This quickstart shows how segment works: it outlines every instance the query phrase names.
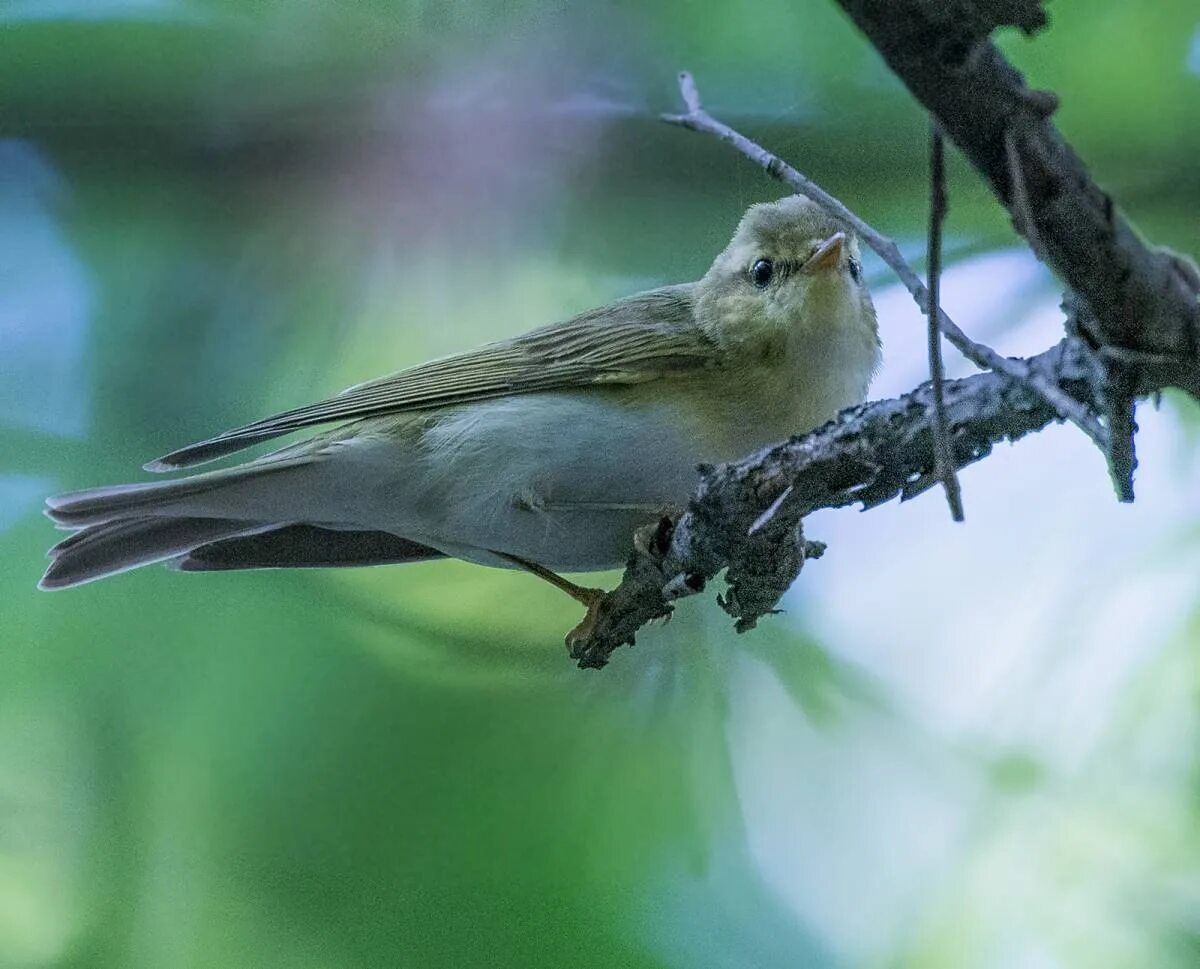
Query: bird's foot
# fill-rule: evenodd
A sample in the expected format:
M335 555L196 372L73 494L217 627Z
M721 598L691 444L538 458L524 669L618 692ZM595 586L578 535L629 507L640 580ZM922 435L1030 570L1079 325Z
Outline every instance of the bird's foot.
M571 593L574 598L586 607L585 617L573 628L566 634L565 641L570 655L575 656L578 645L587 641L592 635L599 617L599 610L605 594L604 590L576 586L575 591Z

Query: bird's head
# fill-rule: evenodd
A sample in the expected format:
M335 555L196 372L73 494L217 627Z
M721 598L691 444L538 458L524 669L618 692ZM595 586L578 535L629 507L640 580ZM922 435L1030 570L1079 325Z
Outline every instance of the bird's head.
M863 278L858 239L804 195L793 195L776 201L751 206L741 220L729 245L719 254L699 284L697 305L701 324L713 340L727 346L761 347L764 352L785 348L797 334L808 344L843 327L860 327L874 335L876 328L875 312Z

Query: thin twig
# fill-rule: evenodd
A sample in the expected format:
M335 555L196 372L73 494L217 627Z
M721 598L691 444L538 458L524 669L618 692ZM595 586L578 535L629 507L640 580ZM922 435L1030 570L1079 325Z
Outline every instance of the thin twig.
M1134 419L1134 395L1125 376L1112 366L1107 366L1108 388L1102 398L1100 412L1104 420L1105 440L1101 446L1118 499L1124 503L1134 500L1133 475L1137 463L1133 436L1137 428ZM1025 238L1035 255L1043 262L1048 262L1049 256L1038 234L1014 127L1010 126L1004 131L1004 145L1010 181L1010 205L1016 229ZM1105 356L1102 350L1100 356L1103 361Z
M694 79L686 70L679 75L680 90L687 110L684 114L662 114L663 121L717 137L766 170L768 174L815 201L834 217L850 227L896 274L922 310L929 305L928 292L920 277L904 258L895 242L877 231L813 181L772 153L709 115L703 108ZM1106 447L1104 430L1083 405L1068 396L1021 360L1004 357L989 347L971 340L940 307L937 312L938 326L949 342L979 368L992 370L1029 385L1062 417L1077 425L1099 446Z
M1038 235L1030 204L1026 183L1012 127L1004 132L1004 141L1011 182L1012 207L1020 223L1018 230L1025 238L1036 256L1044 261L1046 256Z
M941 334L936 323L940 300L942 233L948 207L945 179L944 140L936 121L930 120L930 206L927 267L929 300L926 310L928 322L928 352L933 402L933 427L935 473L942 483L953 520L961 523L964 519L961 490L954 466L954 458L946 424L944 392L944 374L941 347Z

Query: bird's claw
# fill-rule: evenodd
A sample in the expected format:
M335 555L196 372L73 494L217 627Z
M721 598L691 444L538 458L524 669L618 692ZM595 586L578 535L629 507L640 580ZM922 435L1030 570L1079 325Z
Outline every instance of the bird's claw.
M573 658L577 658L581 646L589 640L594 632L599 618L599 610L605 594L604 589L579 589L579 591L586 594L586 599L579 597L580 601L586 606L586 613L582 620L566 634L565 641L569 653Z

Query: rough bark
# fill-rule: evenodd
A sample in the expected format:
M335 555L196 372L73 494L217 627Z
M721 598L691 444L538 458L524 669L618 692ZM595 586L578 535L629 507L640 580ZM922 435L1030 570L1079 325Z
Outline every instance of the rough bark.
M702 469L702 480L686 512L673 524L666 520L640 536L619 586L601 604L596 625L587 638L571 644L571 655L584 667L602 667L616 647L633 643L636 631L649 621L670 615L675 600L700 592L725 567L728 591L720 603L737 621L738 632L752 628L756 619L772 611L807 559L820 556L824 546L803 539L802 518L814 510L859 505L865 510L896 498L907 500L937 483L932 385L927 382L905 396L850 408L825 426L735 462ZM992 371L945 383L945 422L956 470L986 457L998 441L1015 441L1060 419L1054 408L1027 383ZM1104 367L1082 341L1070 338L1028 361L1031 368L1077 399L1095 404L1107 393Z

